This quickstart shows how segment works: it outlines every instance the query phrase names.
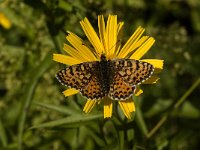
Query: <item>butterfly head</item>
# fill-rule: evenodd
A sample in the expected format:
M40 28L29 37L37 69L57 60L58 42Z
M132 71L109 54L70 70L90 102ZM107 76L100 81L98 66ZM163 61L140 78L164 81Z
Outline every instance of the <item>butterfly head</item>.
M105 54L101 54L100 61L107 61Z

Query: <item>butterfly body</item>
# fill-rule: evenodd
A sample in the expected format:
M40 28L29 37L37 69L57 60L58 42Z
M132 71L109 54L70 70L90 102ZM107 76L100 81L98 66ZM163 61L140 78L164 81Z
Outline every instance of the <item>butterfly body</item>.
M97 73L98 79L99 77L99 81L101 84L102 82L101 87L106 96L108 94L110 87L110 83L112 82L112 78L111 78L113 73L112 73L110 61L109 59L108 61L104 55L102 55L100 60L98 64L97 62L98 66L97 68L99 68L99 73Z
M75 65L70 66L62 70L57 73L56 78L64 85L79 90L82 95L89 99L102 99L108 96L110 98L114 100L125 100L134 94L135 89L137 85L143 82L147 79L153 74L154 68L151 64L137 60L131 59L117 59L107 60L105 55L101 55L100 61L86 62Z

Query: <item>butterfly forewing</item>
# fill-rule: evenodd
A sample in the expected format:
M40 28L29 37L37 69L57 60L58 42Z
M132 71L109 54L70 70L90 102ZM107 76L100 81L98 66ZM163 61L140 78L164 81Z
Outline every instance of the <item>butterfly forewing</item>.
M117 60L113 60L112 63L113 68L119 73L123 80L124 81L128 84L132 86L136 86L136 85L140 84L146 80L152 75L154 71L154 67L150 63L144 62L138 60L128 59L115 59Z
M80 64L70 66L65 69L63 69L56 74L56 77L63 85L80 90L87 86L90 81L90 79L93 75L94 73L94 69L95 69L98 62L95 61L95 62L82 63Z
M110 90L108 95L111 99L116 100L125 100L132 96L135 90L136 86L137 85L141 83L147 79L151 76L154 70L153 65L149 64L150 63L142 62L137 60L129 59L116 59L111 61L110 62L110 68L112 68L113 76L111 79L112 79L110 83Z

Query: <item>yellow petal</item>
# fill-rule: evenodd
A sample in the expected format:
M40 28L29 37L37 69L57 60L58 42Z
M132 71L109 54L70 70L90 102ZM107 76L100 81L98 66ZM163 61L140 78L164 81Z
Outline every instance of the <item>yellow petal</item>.
M68 44L64 44L64 48L63 46L64 51L65 51L74 58L81 61L81 62L85 62L88 60L86 59L85 59L83 55L80 55L80 52L75 49L69 45Z
M134 95L137 96L141 95L143 92L143 90L138 86L137 85Z
M113 58L117 58L118 56L119 51L120 53L121 45L121 41L123 32L122 28L123 30L122 26L123 28L124 22L119 22L117 26L117 41L115 51L115 55L114 53Z
M151 77L142 83L143 84L155 84L160 78L155 76L151 76Z
M135 59L139 60L151 47L154 43L155 42L154 38L150 37L151 38L147 38L149 39L147 40L133 53L130 57L130 59Z
M117 26L117 34L121 34L120 33L122 30L122 28L124 24L124 22L119 22Z
M87 18L83 19L85 20L80 21L80 23L85 33L88 38L88 39L93 46L96 51L96 53L100 56L103 52L104 48L103 45L100 40L92 26Z
M70 56L68 56L60 54L53 54L53 60L57 62L69 65L72 65L81 63L81 60L76 59Z
M6 29L10 29L11 27L11 23L9 19L2 13L0 11L0 26L1 24L3 28L4 27Z
M97 101L95 100L87 100L87 101L83 109L84 112L87 113L91 112L91 111L95 105Z
M71 32L68 31L68 36L66 38L78 52L80 56L81 55L86 61L94 61L98 59L95 56L92 52L92 50L88 48L81 38Z
M147 62L153 65L155 69L154 74L156 73L160 73L158 72L162 71L164 62L164 60L156 59L142 59L141 61Z
M106 53L108 59L110 59L114 57L114 54L117 42L117 17L116 15L109 15L108 17L106 29L106 37L107 45L107 49L105 49Z
M140 38L136 43L134 49L135 49L142 45L149 37L150 36L144 36Z
M62 92L66 97L69 96L79 93L79 91L75 89L71 88L69 89L68 89Z
M104 118L110 118L112 115L112 110L113 104L111 99L107 98L105 99L104 100Z
M134 48L137 46L135 45L142 35L145 30L143 28L139 27L137 29L128 40L124 46L123 46L118 55L119 58L125 58L127 54L131 53L130 52L135 50Z
M119 101L119 104L123 112L128 119L131 119L132 115L131 117L131 113L135 111L135 106L133 101L130 97L130 99L122 101Z
M135 112L135 106L132 98L130 98L126 100L126 104L129 109L130 113Z
M105 33L106 35L105 30L105 24L103 15L99 15L98 18L98 24L99 32L101 43L102 43L104 48L102 49L104 50L102 50L105 55L105 52L106 54L105 49L107 49L106 37Z

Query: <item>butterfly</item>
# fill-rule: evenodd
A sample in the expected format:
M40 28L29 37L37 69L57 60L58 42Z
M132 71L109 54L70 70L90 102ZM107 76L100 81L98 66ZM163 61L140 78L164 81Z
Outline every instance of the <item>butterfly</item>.
M105 54L101 54L100 61L84 62L79 64L73 65L59 71L56 75L56 77L60 83L68 87L73 88L79 90L82 95L89 99L96 100L102 99L108 97L114 100L125 100L129 98L135 93L136 86L140 84L146 80L152 75L154 71L154 67L150 63L144 62L138 60L130 59L115 59L107 60Z

